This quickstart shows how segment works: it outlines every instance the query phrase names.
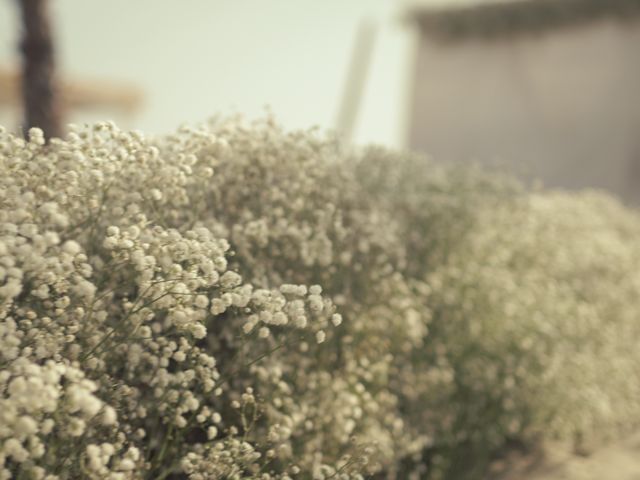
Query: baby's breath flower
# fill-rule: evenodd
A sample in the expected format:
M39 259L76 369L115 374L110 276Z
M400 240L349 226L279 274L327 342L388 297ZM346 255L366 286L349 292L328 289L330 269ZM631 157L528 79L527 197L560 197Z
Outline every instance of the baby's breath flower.
M195 301L195 305L199 308L206 309L209 304L209 299L204 295L197 295Z
M42 131L32 129L27 140L0 132L0 478L89 479L133 480L175 473L196 480L249 476L266 480L287 480L291 477L357 479L382 475L400 478L445 475L450 452L433 444L489 450L510 438L529 438L547 432L571 438L606 431L640 416L637 399L637 311L640 223L636 215L601 194L527 193L500 175L435 165L422 159L370 149L347 159L338 145L309 132L285 132L271 119L250 126L239 120L220 120L153 138L103 122L91 127L72 127L67 139L54 139L45 147ZM429 469L421 453L429 451Z

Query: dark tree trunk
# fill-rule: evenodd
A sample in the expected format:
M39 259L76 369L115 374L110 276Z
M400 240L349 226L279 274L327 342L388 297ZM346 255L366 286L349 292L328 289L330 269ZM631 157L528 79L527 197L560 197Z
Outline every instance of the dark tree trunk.
M47 9L47 0L17 0L21 12L23 24L23 31L21 47L23 61L22 72L22 90L24 109L24 134L32 127L40 127L44 132L45 138L58 137L62 134L59 108L54 79L54 51Z

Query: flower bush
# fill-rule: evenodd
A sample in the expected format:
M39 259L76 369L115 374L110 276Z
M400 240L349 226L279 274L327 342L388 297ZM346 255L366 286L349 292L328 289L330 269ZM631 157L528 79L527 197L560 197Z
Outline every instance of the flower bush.
M359 164L359 173L381 208L397 212L404 251L417 253L407 265L405 275L423 280L429 288L425 299L432 318L424 347L415 351L411 364L416 372L409 384L421 386L407 398L405 410L412 424L429 425L435 442L425 454L430 459L432 474L453 478L480 478L491 455L510 441L531 441L541 437L571 439L579 448L637 426L640 417L638 355L634 347L640 337L638 302L640 251L635 240L640 233L640 216L604 193L527 192L510 178L498 173L484 173L473 168L437 167L423 158L409 157L400 162L395 155L372 149Z
M45 143L41 132L34 128L27 140L0 132L0 478L71 479L257 478L262 479L396 478L477 475L478 470L458 471L463 455L481 470L485 460L511 438L529 440L545 433L579 440L621 428L640 418L636 348L640 252L634 241L640 231L638 216L604 195L528 193L507 176L433 165L421 158L373 149L353 155L315 132L285 132L270 119L248 125L237 119L224 119L157 138L121 131L109 122L72 130L68 137Z

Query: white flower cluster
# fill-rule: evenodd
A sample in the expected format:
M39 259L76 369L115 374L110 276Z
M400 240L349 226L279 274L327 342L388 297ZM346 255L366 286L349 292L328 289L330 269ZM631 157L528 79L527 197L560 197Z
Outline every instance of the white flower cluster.
M510 438L530 438L542 432L582 437L640 417L636 345L640 335L634 303L640 287L639 219L612 201L597 195L569 196L525 193L507 177L433 166L421 159L372 150L351 159L338 145L311 132L284 132L270 119L251 125L230 118L156 138L121 131L109 122L72 130L66 139L44 144L41 132L33 130L28 141L0 132L0 478L71 479L213 478L300 479L420 478L455 475L460 456L484 458Z
M265 469L275 458L266 456L268 432L280 425L293 424L292 413L301 410L292 396L293 383L323 366L314 366L312 358L323 355L320 343L330 336L338 315L332 302L316 287L247 284L228 260L234 258L228 242L195 219L198 214L192 207L199 201L209 166L202 166L188 148L177 152L175 141L190 139L186 132L157 145L136 133L125 133L106 123L72 132L66 140L54 140L45 147L40 132L34 129L28 142L4 133L0 134L0 386L0 478L164 478L180 471L183 460L217 452L243 472ZM293 434L277 441L284 463L295 457ZM270 409L276 390L290 408ZM282 366L265 377L263 360ZM317 460L317 468L331 468L331 455ZM237 445L251 445L255 454L249 457ZM209 146L224 145L210 135ZM306 363L295 361L300 356L311 357ZM211 217L201 210L203 222Z
M413 257L407 261L406 276L424 280L429 289L424 297L431 314L428 336L413 361L398 372L402 383L411 386L403 400L410 423L428 427L435 443L423 453L431 467L431 478L482 478L490 455L511 440L523 441L556 436L588 445L637 425L640 418L640 351L635 347L640 339L638 298L640 293L640 216L601 192L573 193L527 192L500 173L483 173L473 169L441 168L415 156L402 159L381 150L370 150L356 168L379 208L397 213L403 248Z

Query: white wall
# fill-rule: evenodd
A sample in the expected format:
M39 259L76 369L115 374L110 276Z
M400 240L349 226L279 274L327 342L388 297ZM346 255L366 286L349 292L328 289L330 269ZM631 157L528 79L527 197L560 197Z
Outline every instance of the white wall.
M525 35L493 40L438 43L427 37L421 40L417 66L411 132L411 147L432 153L439 160L463 161L476 160L504 165L521 173L526 177L542 179L547 186L570 188L596 187L609 189L631 200L640 202L640 20L633 23L606 21L534 35Z
M404 137L405 95L409 67L408 36L399 23L393 0L50 0L55 20L60 64L65 74L133 81L143 88L147 96L146 108L129 126L153 132L169 131L182 122L196 122L216 113L241 112L250 117L261 116L267 104L288 128L318 125L327 128L334 126L357 24L364 17L376 18L380 27L373 63L356 132L356 141L400 145ZM6 66L17 61L16 48L18 33L17 14L13 0L0 0L0 65Z

